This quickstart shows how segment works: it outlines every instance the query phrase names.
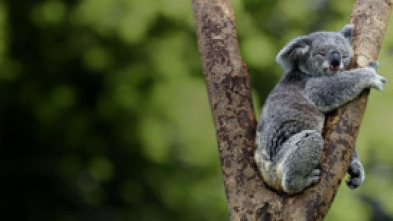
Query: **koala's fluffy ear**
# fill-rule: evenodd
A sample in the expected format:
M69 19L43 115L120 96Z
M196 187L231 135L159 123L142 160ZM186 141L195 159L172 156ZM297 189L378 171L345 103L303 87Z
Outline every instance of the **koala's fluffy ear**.
M277 54L276 58L276 62L280 64L284 69L291 69L298 62L300 58L309 52L311 44L311 41L308 36L302 36L296 38L292 40Z
M348 24L344 26L339 33L342 34L351 44L353 34L354 32L354 25L352 24Z

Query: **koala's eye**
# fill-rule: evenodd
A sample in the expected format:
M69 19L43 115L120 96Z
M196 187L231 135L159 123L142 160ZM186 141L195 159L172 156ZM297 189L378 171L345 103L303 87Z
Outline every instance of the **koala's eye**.
M315 55L324 56L326 55L326 51L324 50L320 50L318 51L317 51Z
M343 56L343 58L348 58L348 53L344 53Z

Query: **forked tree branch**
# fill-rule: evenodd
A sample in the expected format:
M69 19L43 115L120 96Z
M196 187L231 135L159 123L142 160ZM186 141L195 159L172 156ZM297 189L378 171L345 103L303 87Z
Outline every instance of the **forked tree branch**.
M320 183L298 195L290 197L273 191L267 188L261 179L253 159L254 141L256 122L253 108L249 72L241 58L236 35L234 15L231 7L230 0L192 0L194 17L195 17L199 51L208 92L209 100L215 126L228 205L228 209L231 221L278 220L323 220L329 209L340 184L348 168L357 135L366 105L369 91L365 91L356 100L332 113L327 118L324 129L325 145L321 160L322 175ZM357 0L354 6L350 22L355 25L354 48L354 66L365 66L368 60L376 60L378 55L390 13L393 0Z

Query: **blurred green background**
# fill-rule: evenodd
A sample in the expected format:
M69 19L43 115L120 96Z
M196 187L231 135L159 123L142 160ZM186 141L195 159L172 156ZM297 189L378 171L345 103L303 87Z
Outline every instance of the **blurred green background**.
M210 221L227 220L226 204L215 135L197 48L191 0L2 0L0 5L0 176L1 220L58 221L86 220L103 221L137 220L142 221ZM257 112L269 92L282 74L281 68L274 62L275 54L289 39L318 30L338 30L349 21L353 1L328 0L243 0L233 0L239 41L243 58L250 68ZM388 82L385 93L372 92L358 140L359 153L366 167L367 179L360 189L353 191L342 185L326 220L392 220L393 214L393 90L392 83ZM393 81L393 29L391 21L379 58L381 74Z

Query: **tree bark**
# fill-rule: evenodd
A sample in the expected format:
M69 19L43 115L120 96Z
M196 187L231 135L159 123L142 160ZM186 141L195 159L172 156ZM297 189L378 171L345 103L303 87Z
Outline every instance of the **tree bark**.
M356 100L332 113L327 118L324 129L325 146L321 159L322 176L320 182L315 186L296 196L290 196L272 191L266 187L260 176L253 159L254 141L256 126L256 120L253 108L249 73L247 67L242 61L237 41L233 11L229 0L192 0L198 42L198 46L216 132L225 187L230 221L263 220L323 220L329 209L336 193L349 165L357 135L366 105L369 91L362 93ZM355 25L355 33L353 43L355 53L353 67L365 66L369 60L376 60L383 39L393 0L357 0L354 6L350 22Z

